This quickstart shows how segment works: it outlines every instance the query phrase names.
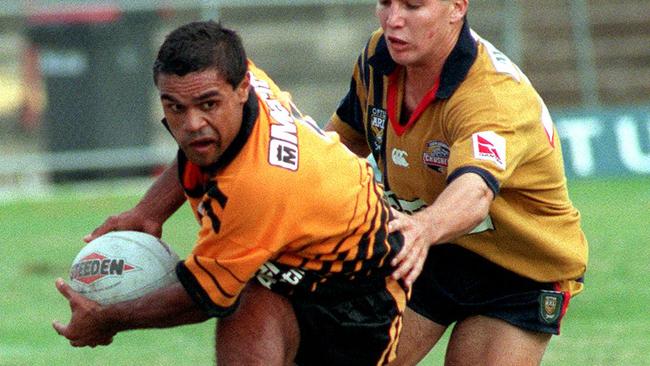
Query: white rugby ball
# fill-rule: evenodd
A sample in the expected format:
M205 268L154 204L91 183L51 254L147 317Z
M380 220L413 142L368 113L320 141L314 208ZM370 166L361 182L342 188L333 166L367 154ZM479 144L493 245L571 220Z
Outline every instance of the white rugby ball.
M179 260L178 255L166 244L156 237L146 233L134 231L114 231L98 237L83 247L74 260L70 270L70 285L72 289L86 297L101 304L111 304L137 298L157 289L167 286L177 281L175 267Z

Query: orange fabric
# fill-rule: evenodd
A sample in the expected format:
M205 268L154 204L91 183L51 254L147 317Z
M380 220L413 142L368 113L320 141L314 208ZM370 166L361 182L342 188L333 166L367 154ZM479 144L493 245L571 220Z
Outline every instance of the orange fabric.
M269 77L250 63L251 82L258 100L259 113L247 141L234 159L224 167L209 175L201 174L201 169L188 161L179 160L183 186L187 192L204 191L202 195L188 194L188 199L201 225L197 243L185 264L214 305L225 308L233 306L245 283L254 276L261 266L271 275L274 265L264 265L268 261L294 269L277 278L269 278L270 283L287 282L313 291L327 284L327 278L334 273L364 276L380 268L384 271L398 248L392 248L386 240L389 209L382 199L382 188L375 183L372 169L366 161L354 155L338 141L338 135L321 131L308 117L302 116L292 103L288 94L281 92ZM305 276L304 271L312 271L312 276ZM405 294L401 298L405 304Z

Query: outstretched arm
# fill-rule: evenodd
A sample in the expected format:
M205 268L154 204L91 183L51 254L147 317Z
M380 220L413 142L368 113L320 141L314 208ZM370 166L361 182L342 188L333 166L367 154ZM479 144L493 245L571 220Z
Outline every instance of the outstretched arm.
M392 264L398 267L393 274L395 279L404 278L405 283L409 286L414 282L422 269L429 247L436 244L449 242L469 232L482 222L487 216L494 196L493 192L479 175L472 173L466 173L453 180L439 196L432 205L412 215L408 215L394 211L395 217L389 224L389 232L401 231L404 236L404 246L394 259Z
M178 177L178 163L176 159L156 180L135 207L120 214L111 216L108 218L90 234L86 235L83 240L89 242L98 237L110 231L123 230L129 230L142 231L158 237L162 236L162 227L164 223L185 201L185 196Z
M71 310L71 318L69 324L64 324L58 321L53 321L53 326L58 334L67 338L72 346L77 347L107 345L111 343L114 335L121 331L144 328L163 328L206 321L208 317L192 300L180 283L176 283L168 287L155 291L140 298L115 304L103 306L84 297L70 288L60 277L56 282L57 289L69 302Z

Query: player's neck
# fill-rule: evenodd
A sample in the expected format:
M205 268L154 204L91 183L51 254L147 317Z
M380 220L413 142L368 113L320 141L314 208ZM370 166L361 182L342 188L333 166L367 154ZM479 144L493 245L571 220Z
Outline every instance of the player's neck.
M442 65L435 67L407 67L404 85L404 104L407 110L413 111L427 93L433 88L441 73Z

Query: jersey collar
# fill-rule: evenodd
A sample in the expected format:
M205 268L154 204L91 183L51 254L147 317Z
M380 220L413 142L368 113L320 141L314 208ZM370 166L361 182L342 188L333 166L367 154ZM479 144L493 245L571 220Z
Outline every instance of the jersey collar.
M445 63L440 78L438 88L435 94L436 99L445 99L449 98L465 78L476 58L478 51L476 41L472 35L468 22L465 21L457 42ZM397 65L390 56L384 35L383 34L376 47L375 54L368 59L368 63L381 73L387 76L393 73L396 69Z

